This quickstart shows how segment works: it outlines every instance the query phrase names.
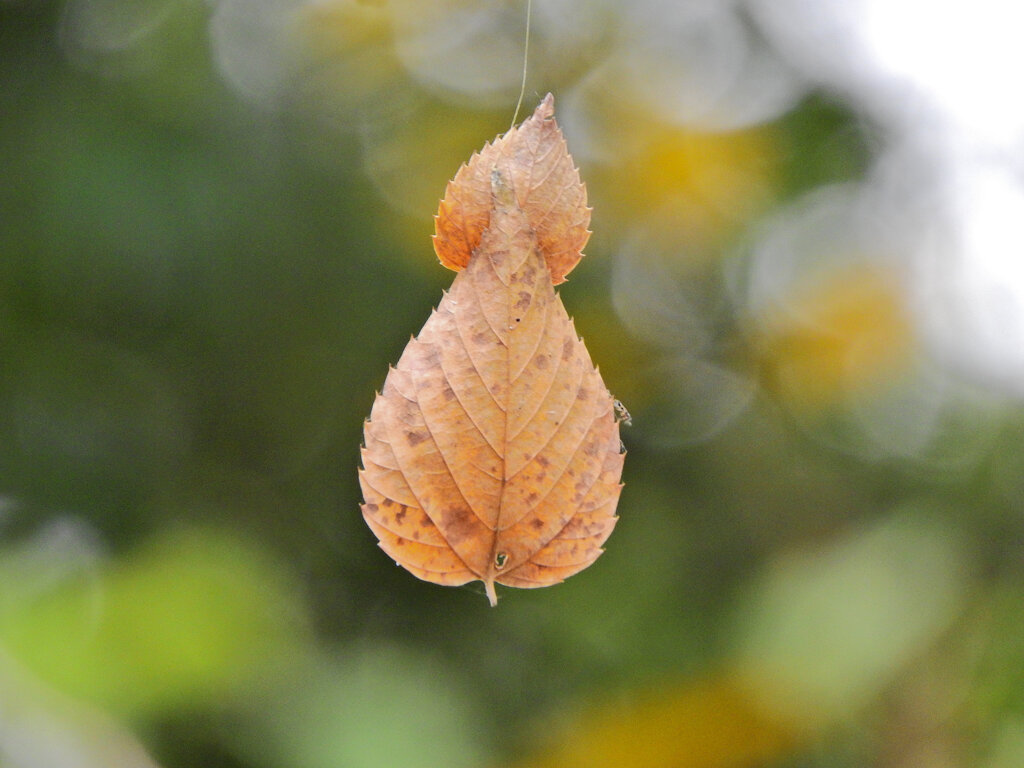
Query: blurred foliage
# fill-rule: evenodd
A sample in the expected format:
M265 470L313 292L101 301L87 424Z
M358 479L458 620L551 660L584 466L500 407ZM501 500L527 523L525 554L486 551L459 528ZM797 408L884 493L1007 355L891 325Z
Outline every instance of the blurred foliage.
M11 602L3 617L4 646L41 680L68 692L121 712L145 713L185 704L209 703L238 693L255 680L268 676L290 656L308 626L301 594L291 585L282 585L283 569L242 540L193 530L165 536L130 554L111 572L84 568L81 574L71 574L40 594L38 582L18 596L18 586L45 564L8 574ZM18 553L10 553L11 566L19 563Z
M383 557L360 517L356 470L362 421L388 368L450 280L430 250L431 217L446 182L475 149L507 127L518 87L524 7L515 2L5 0L0 3L0 741L0 765L21 768L76 766L820 766L1019 766L1024 760L1024 422L1020 403L931 354L915 314L915 293L889 197L874 195L886 135L849 97L800 80L732 5L536 1L527 103L549 90L595 209L588 255L561 292L608 384L633 412L619 525L599 563L562 586L504 593L491 611L478 585L449 590L418 582Z

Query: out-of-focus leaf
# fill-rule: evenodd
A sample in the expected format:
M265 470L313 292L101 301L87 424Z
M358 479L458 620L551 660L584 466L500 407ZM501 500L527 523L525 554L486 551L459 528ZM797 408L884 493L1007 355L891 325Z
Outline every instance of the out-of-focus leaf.
M143 713L183 704L228 699L290 661L307 626L300 601L286 572L267 552L238 537L202 530L183 530L160 537L109 566L98 578L64 583L0 619L0 643L32 673L59 690L122 712Z
M440 660L389 646L340 651L336 660L324 660L302 671L293 672L288 687L260 702L253 702L255 731L235 733L236 750L249 756L254 764L277 768L378 768L397 765L403 768L480 767L484 724L477 721L471 700L465 694L459 670Z
M985 760L981 764L982 768L1017 768L1024 763L1024 718L1007 718L997 726L994 739L988 750Z
M855 714L883 689L904 664L924 651L950 623L962 605L966 584L964 556L952 531L935 521L914 513L902 512L818 550L797 553L778 560L767 574L753 586L738 615L736 670L767 711L794 726L813 727Z
M48 689L32 678L0 649L0 765L8 768L157 768L156 764L129 730L113 719Z
M994 588L982 605L979 619L973 626L971 645L980 649L974 671L975 700L979 716L985 721L994 723L1010 715L1024 720L1024 634L1021 622L1021 607L1024 603L1024 591L1019 584L1003 584Z

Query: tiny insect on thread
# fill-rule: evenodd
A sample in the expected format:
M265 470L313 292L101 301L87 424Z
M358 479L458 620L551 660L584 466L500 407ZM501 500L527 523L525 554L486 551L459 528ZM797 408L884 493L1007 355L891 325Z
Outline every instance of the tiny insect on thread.
M628 427L632 426L632 417L625 405L620 400L616 399L613 402L615 414L615 420L624 426Z

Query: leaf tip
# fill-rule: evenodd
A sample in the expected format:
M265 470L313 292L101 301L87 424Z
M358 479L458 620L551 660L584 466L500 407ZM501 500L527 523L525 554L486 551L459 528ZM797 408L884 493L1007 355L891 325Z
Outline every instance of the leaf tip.
M534 112L534 116L540 118L551 118L554 114L554 102L552 93L548 92L542 100Z

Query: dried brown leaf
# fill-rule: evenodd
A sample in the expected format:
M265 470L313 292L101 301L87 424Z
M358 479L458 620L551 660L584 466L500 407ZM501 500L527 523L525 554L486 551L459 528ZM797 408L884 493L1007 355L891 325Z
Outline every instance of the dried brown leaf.
M489 223L492 205L491 174L495 167L515 193L516 202L526 215L555 285L562 283L582 257L582 250L589 237L590 208L586 205L586 190L573 163L560 129L554 119L553 97L548 94L531 117L473 155L449 183L435 219L434 248L443 265L457 271L466 267Z
M385 552L417 577L448 586L482 579L492 605L496 603L495 583L518 587L540 587L556 583L593 563L614 526L623 460L614 403L553 287L579 260L589 215L583 187L555 122L550 94L527 121L475 155L450 184L438 215L435 245L443 263L462 268L440 303L389 374L366 424L360 481L364 496L363 515Z

